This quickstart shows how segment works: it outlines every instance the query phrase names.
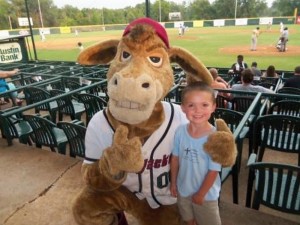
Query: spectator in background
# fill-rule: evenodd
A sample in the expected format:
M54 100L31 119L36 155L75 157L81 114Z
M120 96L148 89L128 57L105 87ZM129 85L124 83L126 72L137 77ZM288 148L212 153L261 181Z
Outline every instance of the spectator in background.
M246 69L242 72L241 77L242 84L236 84L232 86L232 90L243 91L259 92L266 93L274 93L273 91L267 88L261 87L263 86L255 85L250 84L252 83L254 78L254 74L252 70L250 69Z
M300 66L297 66L294 71L294 76L286 80L283 86L283 87L287 87L296 88L300 89Z
M210 68L209 71L211 74L214 80L213 81L211 85L212 88L217 89L227 89L229 88L229 84L223 79L218 75L218 72L216 68ZM225 97L229 97L230 95L230 93L222 92L217 93Z
M268 77L275 78L279 78L279 76L276 72L275 67L273 65L269 65L267 69L263 74L262 77Z
M0 93L4 92L8 90L13 89L15 88L14 84L10 83L9 85L6 81L5 78L8 78L15 75L19 72L19 69L13 69L15 70L7 71L0 71ZM12 92L11 91L10 96L13 102L13 105L18 105L22 103L22 100L17 99L17 92ZM3 104L7 104L8 102L1 98L0 100L0 104L3 105Z
M254 74L254 77L255 75L254 80L256 80L255 78L256 77L258 77L259 79L257 79L258 81L260 78L262 76L262 73L260 69L258 69L257 64L257 62L252 62L251 67L252 70Z
M237 58L237 62L232 65L231 68L233 73L236 74L235 80L234 81L235 83L241 80L241 73L244 69L248 68L248 67L247 63L244 62L244 58L243 55L238 55Z

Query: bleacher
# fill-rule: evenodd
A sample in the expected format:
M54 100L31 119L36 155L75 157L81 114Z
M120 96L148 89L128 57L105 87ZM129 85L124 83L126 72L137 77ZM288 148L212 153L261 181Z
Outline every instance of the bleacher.
M45 99L44 103L54 101L58 98L82 92L90 93L100 97L107 101L108 99L106 87L106 74L108 70L108 66L82 66L74 62L48 61L32 61L28 63L18 63L0 64L0 70L10 70L16 68L20 68L20 73L11 78L8 82L12 82L16 87L16 89L0 93L0 97L9 97L11 92L18 92L18 97L26 100L26 96L24 94L24 89L27 87L36 87L43 88L47 91L54 89L59 89L67 92L59 97L52 97L51 100ZM183 87L180 83L185 77L185 74L180 67L173 65L174 77L174 85L167 96L165 97L165 101L168 101L180 104L181 100L181 91ZM280 78L263 78L254 81L254 85L261 85L272 89L276 93L279 88L281 87L285 80L293 74L291 71L281 71L280 74L281 74ZM274 96L263 94L259 98L266 99L264 107L268 107L276 99L280 96L283 98L290 98L297 99L297 96L282 95L274 94ZM228 72L230 68L217 68L221 77L231 85L234 85L234 75ZM26 111L38 107L38 105L43 103L34 103L33 105L24 105L17 111ZM239 93L231 90L218 90L220 93L225 92L233 94ZM242 93L255 97L256 93ZM262 111L266 111L266 109L261 109ZM228 99L229 103L232 100Z
M67 62L51 62L31 62L27 64L14 63L10 64L0 64L0 70L7 70L15 68L19 68L21 72L9 81L15 84L16 88L0 94L0 97L7 96L12 92L17 91L20 98L24 98L24 102L22 106L13 108L10 110L1 110L0 119L2 137L7 139L9 145L13 144L12 139L19 138L10 134L7 123L4 119L17 117L14 115L21 115L15 119L15 125L22 120L22 115L34 114L33 110L47 103L55 102L59 99L63 98L72 97L75 102L80 103L79 99L75 96L81 93L87 93L101 97L104 103L108 101L106 86L107 86L106 74L108 70L108 66L82 66L75 63ZM271 94L251 92L235 91L228 89L216 89L220 93L224 92L233 95L246 96L251 99L245 109L240 111L242 117L239 123L232 131L236 141L237 145L241 143L241 139L248 139L249 143L249 151L247 155L251 154L253 150L252 148L253 126L256 120L262 116L267 115L271 106L275 103L281 100L292 100L300 103L300 95L285 93L278 93L279 88L281 87L287 77L291 76L292 72L284 71L279 79L270 78L256 80L255 86L264 83L269 83L271 89L275 92ZM181 103L181 91L183 87L179 82L185 77L185 73L179 67L173 66L175 84L164 100L177 104ZM60 89L62 94L54 96L50 96L37 102L30 103L30 99L26 99L25 92L27 87L38 87L50 93L51 89ZM233 202L238 204L238 174L241 161L237 161L236 166L229 168L224 168L222 172L222 181L225 181L231 174L233 181L232 187L233 195ZM234 77L231 73L226 73L226 68L219 68L219 71L224 71L219 75L233 86ZM226 99L227 103L226 110L238 111L238 104L231 99ZM54 124L50 125L58 128L55 123L64 122L73 122L69 116L65 119L50 119ZM85 117L81 115L80 119L76 118L76 124L86 125ZM27 134L18 140L23 143L27 144L28 132ZM55 114L49 111L42 116L48 118ZM60 153L67 154L74 157L72 152L59 151ZM241 160L242 151L242 147L239 151L238 159ZM245 135L245 128L249 129ZM41 79L33 79L38 76ZM217 105L218 109L223 106ZM30 133L31 138L33 133Z

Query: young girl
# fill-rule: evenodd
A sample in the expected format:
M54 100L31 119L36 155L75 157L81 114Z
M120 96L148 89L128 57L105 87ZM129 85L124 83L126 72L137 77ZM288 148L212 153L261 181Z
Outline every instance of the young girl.
M176 131L171 161L171 195L178 198L178 203L179 211L183 220L189 225L208 225L221 225L218 205L218 201L221 184L219 173L221 169L221 165L212 161L210 156L204 151L203 146L210 134L216 131L215 127L210 124L208 120L216 107L214 90L209 86L201 82L196 82L186 87L182 93L182 109L190 123L178 127Z

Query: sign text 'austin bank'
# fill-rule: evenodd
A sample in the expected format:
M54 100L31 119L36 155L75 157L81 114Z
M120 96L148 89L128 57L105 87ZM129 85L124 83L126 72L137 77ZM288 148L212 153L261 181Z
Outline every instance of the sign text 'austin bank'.
M22 55L21 46L16 42L9 42L11 43L0 44L0 63L4 63L17 62L22 60Z

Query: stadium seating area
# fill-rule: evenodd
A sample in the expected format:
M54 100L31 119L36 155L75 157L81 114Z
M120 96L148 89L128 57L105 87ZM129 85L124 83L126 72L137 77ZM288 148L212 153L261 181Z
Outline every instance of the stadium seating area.
M52 151L56 151L61 154L67 154L73 157L82 157L84 153L83 139L86 125L94 114L105 107L108 100L106 87L107 83L106 78L108 66L82 66L72 62L44 61L24 63L0 64L0 70L10 70L16 68L20 68L20 73L8 80L15 85L16 89L1 93L0 97L8 98L12 92L17 92L19 98L24 99L22 106L11 108L11 104L0 106L0 120L1 134L7 141L8 145L12 145L12 139L19 139L19 142L44 148L48 146ZM276 144L275 149L285 149L285 152L297 153L300 161L300 94L295 90L279 91L286 79L294 74L290 71L276 71L280 74L280 78L264 79L255 80L255 85L260 85L273 90L273 94L251 92L235 91L228 89L218 89L218 93L229 93L238 97L233 98L219 97L217 103L217 110L210 120L213 124L215 118L223 118L230 126L235 138L238 148L238 156L235 165L231 168L223 168L221 176L224 183L231 174L232 178L232 198L234 203L239 203L239 176L242 154L252 157L250 166L262 161L262 154L259 149L267 149L271 146L261 147L263 141L272 140ZM174 85L164 100L177 104L181 102L181 91L184 86L182 82L185 78L185 73L178 67L174 65ZM35 132L38 126L49 127L49 134L44 134L54 137L50 143L40 143ZM221 77L231 85L233 85L235 75L228 73L229 68L217 68ZM252 207L251 193L248 193L247 206L257 209L259 204L263 204L267 200L257 200L261 188L255 190L255 200ZM273 126L276 122L275 131L266 132L272 127L258 128L259 124L264 123L264 119L272 114ZM298 187L292 186L300 197L299 181L300 177L299 167L296 163L295 176L289 175L289 179L294 179ZM252 166L249 175L249 183L248 188L252 193L252 184L255 177L256 166ZM293 213L300 213L300 201L293 201ZM62 108L72 104L74 114L67 114ZM243 143L246 138L249 144L249 149L246 155ZM80 143L80 150L76 150L74 142ZM57 133L63 134L63 139L57 140ZM257 134L258 130L264 139L260 140ZM79 104L83 110L76 114ZM289 205L282 211L289 212ZM253 158L253 154L259 154L259 158ZM68 141L69 147L64 147ZM55 90L60 94L54 94ZM69 128L69 134L65 131ZM67 116L62 117L64 112ZM83 100L88 97L88 101ZM292 124L287 122L292 120Z

